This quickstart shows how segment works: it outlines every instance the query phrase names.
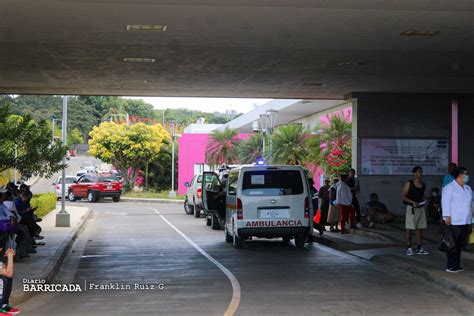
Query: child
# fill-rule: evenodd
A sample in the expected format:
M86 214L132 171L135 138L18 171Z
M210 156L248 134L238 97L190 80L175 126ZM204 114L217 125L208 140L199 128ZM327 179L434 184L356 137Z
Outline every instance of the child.
M12 248L8 248L4 254L7 258L6 264L2 263L0 269L0 291L1 295L0 300L0 316L7 315L15 315L20 313L20 310L16 309L9 305L9 299L11 294L14 268L14 259L15 253ZM3 254L4 252L6 242L8 238L8 235L4 233L0 233L0 253Z

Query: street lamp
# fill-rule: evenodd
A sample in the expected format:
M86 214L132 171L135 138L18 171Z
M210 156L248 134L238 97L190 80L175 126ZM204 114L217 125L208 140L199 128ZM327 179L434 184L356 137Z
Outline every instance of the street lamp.
M65 166L62 170L62 176L61 191L62 195L61 200L61 210L56 215L56 227L70 227L70 214L65 210L66 180L66 170ZM63 96L63 111L62 116L63 114L62 125L62 144L64 145L66 144L67 126L67 103L68 101L67 96ZM66 164L66 155L64 155L62 161L64 166ZM54 122L53 125L54 127Z
M259 115L260 119L260 123L262 135L262 157L265 158L266 137L266 135L268 124L268 115L266 114L261 114Z
M175 166L174 159L175 161L174 152L175 152L174 148L175 136L176 138L175 131L175 126L176 122L172 121L171 123L170 121L170 129L172 144L172 155L171 182L171 190L169 193L169 198L173 199L176 198L176 193L174 190L174 175L175 171L174 170Z
M266 111L267 120L267 124L266 128L267 128L270 135L270 154L269 156L271 161L272 159L272 150L273 144L272 137L274 129L276 124L278 111L276 110L271 109Z

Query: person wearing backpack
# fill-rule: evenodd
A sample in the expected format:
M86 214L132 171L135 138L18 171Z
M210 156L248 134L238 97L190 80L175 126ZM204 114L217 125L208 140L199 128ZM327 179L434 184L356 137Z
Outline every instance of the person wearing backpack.
M444 187L442 193L442 214L445 225L448 225L454 237L456 246L454 250L447 253L447 266L446 271L452 273L464 271L460 264L462 250L467 244L468 238L472 229L472 214L471 210L472 196L472 188L466 183L470 180L467 169L463 167L458 167L453 172L454 180Z
M426 192L426 184L422 181L423 173L421 166L417 166L412 169L413 179L405 183L402 193L402 200L406 207L406 216L405 220L406 236L406 242L407 246L406 255L410 256L416 253L418 255L428 255L431 254L422 247L422 230L427 228L427 223L426 212L424 206L429 199ZM416 234L417 247L415 253L411 247L411 236L414 229Z

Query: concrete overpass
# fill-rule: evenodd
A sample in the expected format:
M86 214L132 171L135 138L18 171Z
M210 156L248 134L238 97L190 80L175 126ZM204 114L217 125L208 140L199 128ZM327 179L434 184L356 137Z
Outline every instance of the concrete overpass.
M0 93L172 96L189 96L341 99L350 92L470 93L474 84L473 2L469 0L450 1L440 0L357 1L335 0L131 0L2 0L0 4Z

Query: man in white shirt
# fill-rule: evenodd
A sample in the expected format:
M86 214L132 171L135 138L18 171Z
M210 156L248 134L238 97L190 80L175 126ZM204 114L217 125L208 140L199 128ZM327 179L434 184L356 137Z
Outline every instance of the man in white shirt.
M348 176L346 175L341 175L341 181L338 182L336 186L337 187L336 194L336 200L335 202L336 206L340 208L341 218L341 234L348 233L345 229L345 224L348 219L350 219L350 225L352 229L356 229L355 222L355 210L353 206L352 207L352 202L353 196L349 186L346 183Z
M469 177L467 169L463 167L459 167L454 170L453 173L454 180L443 188L442 195L442 211L444 222L451 227L450 228L456 240L456 247L454 251L447 253L447 272L456 273L465 270L460 266L461 251L466 246L469 235L472 230L472 191L470 187L467 183L469 181Z

